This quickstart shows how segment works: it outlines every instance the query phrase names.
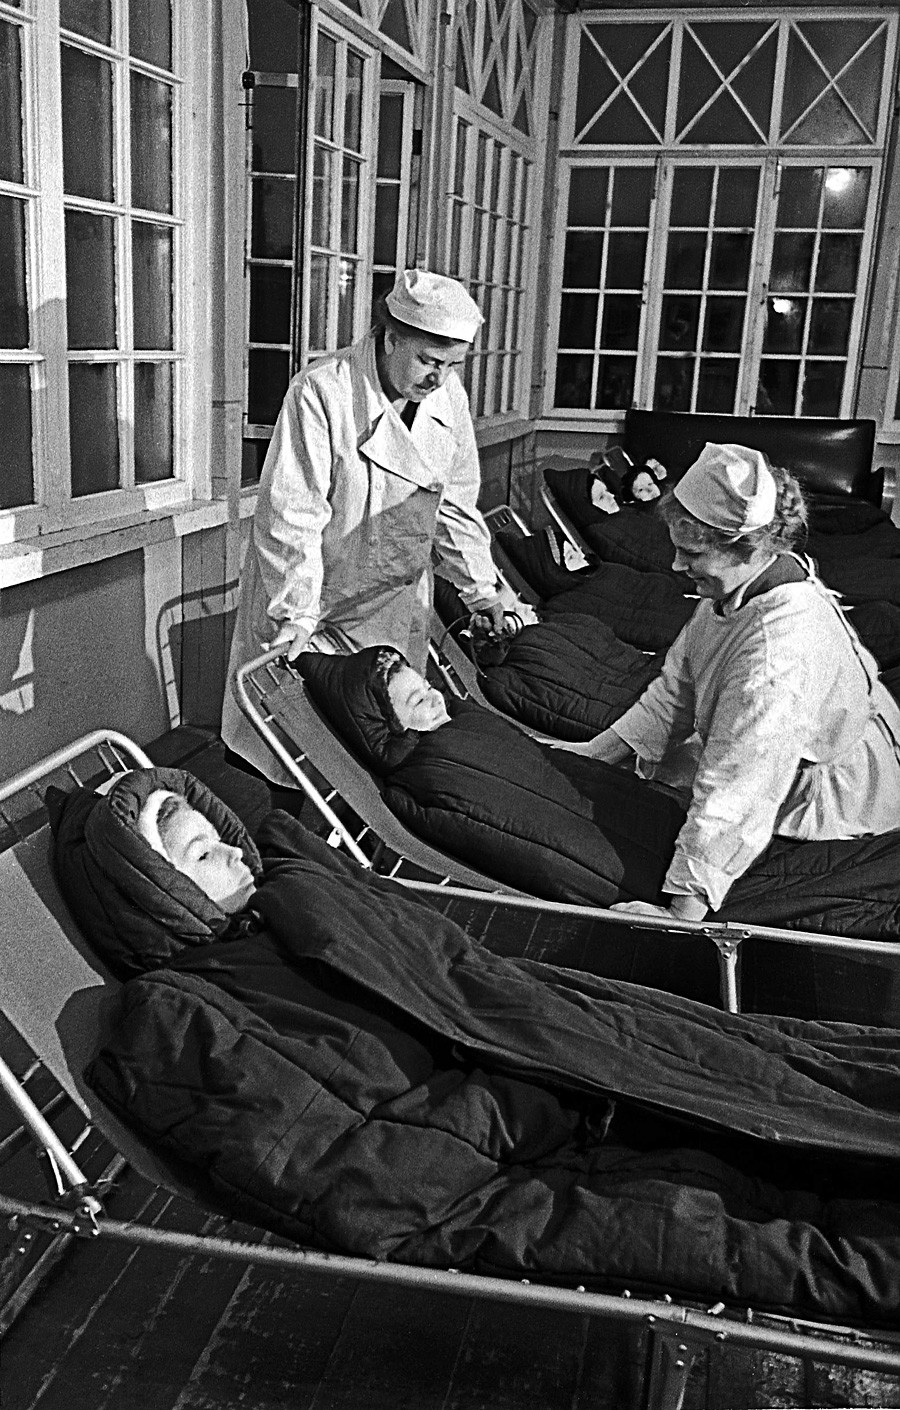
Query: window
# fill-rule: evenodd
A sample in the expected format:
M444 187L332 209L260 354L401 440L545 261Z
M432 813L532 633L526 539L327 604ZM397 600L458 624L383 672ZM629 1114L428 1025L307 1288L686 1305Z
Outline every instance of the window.
M455 41L454 138L451 156L445 236L447 272L466 284L486 318L464 370L473 413L477 419L527 414L527 372L523 347L532 340L525 316L533 294L530 235L535 219L537 155L537 134L544 124L538 96L546 93L544 27L525 0L489 0L485 5L469 2L458 7Z
M183 499L188 494L179 433L184 354L180 298L184 227L177 158L182 130L182 79L177 17L169 0L59 0L59 5L0 7L0 263L6 275L0 321L0 411L6 440L0 510L13 511L8 536L38 532Z
M249 100L248 226L246 234L247 302L247 369L242 482L251 485L259 479L274 424L292 375L314 357L354 342L368 326L373 290L390 277L400 251L405 252L412 131L411 83L384 82L378 108L375 102L377 51L318 11L312 12L308 95L299 96L297 9L285 2L276 9L249 0L251 64L281 65L282 71L254 67L246 77ZM394 7L382 17L403 33L398 10ZM305 151L298 150L303 130L307 133Z
M846 416L852 406L886 129L897 20L860 12L821 19L800 13L708 19L603 14L569 23L569 58L576 75L562 120L561 207L552 326L547 409L560 417L601 418L633 404L674 410L812 416Z

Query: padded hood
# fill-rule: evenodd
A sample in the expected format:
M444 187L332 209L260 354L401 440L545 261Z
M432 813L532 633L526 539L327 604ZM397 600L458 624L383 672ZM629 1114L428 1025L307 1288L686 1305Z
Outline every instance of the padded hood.
M301 654L295 663L306 684L311 701L367 769L380 776L388 774L402 763L418 744L419 733L411 729L397 733L386 714L386 704L379 681L377 665L379 654L384 651L399 655L394 648L380 645L363 649L351 655L335 656L311 652Z
M261 875L261 860L255 845L240 819L195 777L179 770L159 768L133 771L123 776L105 797L87 788L68 794L54 788L48 789L47 802L54 839L54 865L61 892L86 939L115 975L123 979L169 965L192 946L209 943L223 933L234 919L149 844L136 829L137 816L150 793L161 788L181 795L213 824L225 842L242 848L245 861L257 878Z

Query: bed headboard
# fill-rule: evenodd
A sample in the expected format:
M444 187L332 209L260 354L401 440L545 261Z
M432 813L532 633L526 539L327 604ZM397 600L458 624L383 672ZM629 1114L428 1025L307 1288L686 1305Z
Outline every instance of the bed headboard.
M806 489L819 494L857 496L881 504L883 474L872 471L876 426L873 420L842 420L822 418L749 417L632 409L626 412L623 445L632 460L639 464L654 456L661 461L675 480L692 464L706 442L740 443L765 452L773 462L794 472Z

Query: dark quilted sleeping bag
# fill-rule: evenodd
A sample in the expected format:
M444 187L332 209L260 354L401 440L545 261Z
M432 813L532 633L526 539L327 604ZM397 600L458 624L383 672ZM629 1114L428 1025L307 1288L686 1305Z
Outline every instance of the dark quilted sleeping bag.
M590 739L618 718L641 694L660 669L662 657L648 655L620 641L610 629L594 618L560 613L541 623L525 627L513 638L503 663L487 666L479 674L484 697L502 713L554 738L575 741Z
M561 612L591 616L611 627L621 641L645 651L665 651L694 611L695 599L685 597L686 580L675 574L643 572L618 563L604 563L574 572L555 562L546 533L527 536L499 533L497 537L510 561L541 598L541 613L546 618Z
M391 732L376 685L375 664L379 648L369 648L352 656L336 657L303 652L297 662L313 702L343 740L381 782L385 801L412 833L484 873L527 893L552 899L606 905L628 899L657 900L685 812L668 793L607 765L538 744L504 719L470 702L451 702L452 719L432 733Z

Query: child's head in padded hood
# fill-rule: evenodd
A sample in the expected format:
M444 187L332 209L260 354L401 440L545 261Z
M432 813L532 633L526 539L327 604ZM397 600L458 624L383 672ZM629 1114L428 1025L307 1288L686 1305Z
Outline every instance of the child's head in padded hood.
M141 808L136 821L136 829L149 845L196 885L227 914L234 914L245 907L256 888L254 876L244 859L241 848L225 842L212 822L189 804L184 796L164 789L157 789L150 793Z

